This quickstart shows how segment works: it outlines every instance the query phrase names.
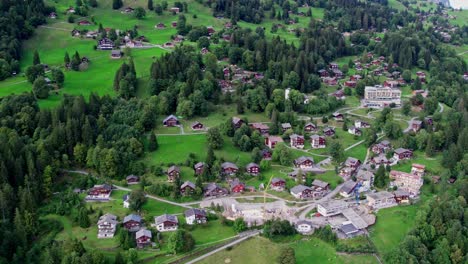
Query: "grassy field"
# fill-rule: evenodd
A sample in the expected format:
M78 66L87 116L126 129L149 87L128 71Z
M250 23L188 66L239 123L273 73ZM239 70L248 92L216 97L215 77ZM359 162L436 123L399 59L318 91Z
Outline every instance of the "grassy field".
M392 167L392 169L406 172L410 172L412 164L415 163L421 164L426 166L426 171L431 173L433 174L437 174L441 173L442 168L441 168L440 164L442 157L442 155L440 154L430 158L426 157L425 153L420 151L414 151L414 156L411 160L405 161L400 162L399 164Z
M214 221L210 221L203 225L198 225L195 229L190 232L195 239L196 245L201 245L216 242L227 238L235 236L236 234L232 227L228 226L222 225L220 220L216 220Z
M452 24L460 26L466 25L468 20L468 10L463 10L461 11L449 11L448 13L451 15L455 16L456 18L452 20L449 20Z
M159 147L157 151L153 152L147 152L145 159L145 163L149 164L149 165L174 162L175 163L183 163L188 157L190 153L196 153L198 160L205 160L207 144L206 135L200 134L202 135L196 135L174 136L157 136Z

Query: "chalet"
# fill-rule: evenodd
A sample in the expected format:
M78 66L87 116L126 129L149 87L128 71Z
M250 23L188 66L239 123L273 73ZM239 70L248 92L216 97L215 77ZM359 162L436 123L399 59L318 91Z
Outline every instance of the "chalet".
M246 173L251 175L256 176L260 173L260 168L258 164L254 163L249 163L246 167Z
M411 123L411 130L415 131L413 132L418 132L422 127L422 121L418 120L412 120Z
M394 192L394 197L395 201L399 204L409 204L410 200L410 193L404 190L398 190Z
M116 230L118 222L117 223L117 218L115 215L109 214L103 214L99 219L97 223L98 231L98 238L110 238L114 237Z
M312 222L305 220L299 220L295 225L295 227L298 233L303 234L310 234L314 229L312 223Z
M361 120L355 120L354 125L357 128L369 128L370 126L370 124Z
M245 184L244 183L239 181L240 180L236 178L230 182L230 189L231 193L239 193L243 192L245 188Z
M377 168L381 165L386 166L392 163L391 162L391 161L387 159L385 154L383 153L382 153L377 156L371 158L370 163L375 165Z
M355 88L357 84L356 81L345 81L344 84L345 87L354 88Z
M356 178L357 182L360 183L360 187L359 191L362 192L369 191L373 185L374 175L372 172L365 170L362 169L358 171Z
M222 36L222 40L226 41L230 41L231 39L231 35L229 34L223 34Z
M172 27L175 28L177 27L177 21L172 21L171 24Z
M241 119L237 117L233 117L232 120L232 124L233 124L235 129L237 129L241 127L245 122Z
M180 42L184 41L184 37L181 35L176 35L173 40L175 43L182 43Z
M56 19L57 17L57 13L55 12L51 12L48 17L51 19Z
M159 232L174 231L178 229L178 220L177 216L168 214L166 214L159 216L155 217L155 223L154 225Z
M379 192L367 194L367 206L368 206L373 209L378 209L392 207L397 205L397 203L393 194L386 191L383 191Z
M374 145L373 146L371 149L373 153L379 154L383 153L392 147L389 141L388 140L384 140Z
M165 29L166 25L165 27L165 24L161 23L158 23L155 27L155 28L160 29Z
M421 177L423 177L425 174L425 165L424 165L413 163L412 166L411 170L411 174L417 175Z
M135 175L130 175L126 177L126 181L128 185L138 184L139 182L139 177Z
M339 67L340 66L336 63L333 62L329 64L329 69L333 70L334 69L338 69Z
M262 123L250 123L250 127L255 130L259 131L259 133L263 135L267 135L269 132L269 127L266 125Z
M232 28L232 23L230 22L226 22L224 25L225 28L228 29Z
M146 229L142 229L135 233L136 243L138 248L143 248L152 244L151 238L152 240L152 234L150 230Z
M190 195L194 193L196 188L195 184L189 181L185 181L180 187L180 191L182 195Z
M74 37L79 37L81 34L80 30L74 29L71 31L71 36Z
M224 67L226 68L223 68L223 73L225 78L229 78L230 74L230 69L228 67Z
M212 197L225 196L228 194L228 190L219 186L215 183L209 183L204 189L204 196L207 197Z
M352 126L348 128L348 133L352 134L353 135L360 136L362 135L362 131L358 128L354 126Z
M185 211L184 216L185 214L186 223L189 225L199 224L203 224L207 222L207 216L206 211L201 209L195 208L191 209L189 209Z
M291 188L290 193L297 199L304 199L311 198L313 190L309 187L302 185L298 185Z
M177 117L173 115L170 115L164 119L162 123L164 123L162 124L167 127L171 127L178 126L179 125L179 121Z
M344 100L346 97L343 89L339 89L341 90L338 90L332 93L331 95L333 96L338 100Z
M134 10L134 8L130 7L126 7L123 11L122 13L124 13L128 14L133 12Z
M144 46L142 42L141 41L133 40L126 40L125 46L131 48L142 47Z
M286 130L292 129L292 127L290 123L282 123L281 126L283 132L288 131Z
M305 180L306 179L306 175L302 169L294 169L292 172L288 173L288 176L292 178L296 181L301 178L303 179L301 180Z
M208 53L209 51L207 48L203 47L200 51L201 54L204 55Z
M66 12L67 14L72 13L72 14L76 12L75 9L76 8L70 7L66 10Z
M388 80L384 81L383 85L384 87L397 88L399 86L399 82L395 80Z
M403 160L412 158L413 154L413 151L408 149L400 148L396 149L395 148L394 155L394 159L398 161L399 160Z
M416 72L416 74L419 79L422 83L425 83L426 81L426 74L424 72L420 71Z
M167 169L167 174L168 180L169 182L173 182L175 179L180 177L180 168L177 166L173 165Z
M354 192L354 191L357 186L357 182L355 182L351 180L350 180L346 182L345 182L342 187L340 191L340 195L346 198L351 197Z
M271 180L270 187L271 189L277 191L284 191L286 185L286 181L284 179L280 178L274 178Z
M348 208L348 203L342 200L331 200L327 202L318 203L317 206L317 212L323 216L327 217L329 216L333 216L339 214L341 214L344 209Z
M278 136L268 136L266 137L265 138L265 145L272 149L277 145L275 144L281 143L279 142L284 142L282 138Z
M314 164L314 161L312 157L308 157L302 156L293 161L294 165L296 168L307 169L312 168Z
M381 61L377 60L373 60L372 62L371 60L371 64L375 66L377 66L381 64Z
M376 37L375 36L374 41L378 43L382 41L382 38L380 37Z
M132 214L125 216L122 223L125 229L126 229L132 232L135 232L139 230L142 224L142 220L141 216L133 214Z
M323 83L326 85L330 86L334 86L338 84L338 82L336 78L332 77L324 77L323 79Z
M432 126L433 124L433 118L431 117L425 117L424 120L425 124L429 126Z
M207 29L209 37L210 36L214 34L215 33L215 29L211 26L208 26Z
M319 180L315 179L312 183L311 188L313 192L312 191L312 196L315 198L323 197L329 190L329 183Z
M272 152L271 149L267 148L266 148L262 150L262 159L265 160L271 160L272 156Z
M299 135L295 134L291 134L293 135L290 135L290 144L292 148L301 149L303 149L305 141L304 136Z
M122 56L122 52L119 50L112 50L111 52L111 56L109 56L113 59L120 59Z
M335 78L340 79L342 79L344 75L342 71L338 69L333 69L332 71Z
M180 8L176 7L172 7L171 9L170 7L170 12L177 14L180 12Z
M95 39L98 35L100 33L97 31L88 31L85 36L87 38Z
M373 74L376 76L381 76L383 72L383 69L379 68L378 68L374 70L373 69Z
M332 114L332 115L334 119L334 120L339 121L343 121L344 119L344 118L343 114L339 113L340 112L336 112Z
M393 181L390 185L398 187L399 190L403 190L409 192L410 194L415 196L419 194L420 189L423 184L423 179L420 175L416 175L404 172L392 170L389 175L390 179L394 180Z
M102 50L112 50L114 46L114 42L111 40L107 38L104 38L98 41L97 49Z
M85 26L91 25L92 23L90 21L86 20L82 20L78 22L78 25Z
M315 134L310 137L311 141L311 147L315 149L320 148L325 148L326 146L326 141L325 137Z
M350 81L355 81L356 82L362 79L362 76L360 75L354 75L350 76Z
M352 157L348 157L346 161L345 160L344 165L341 169L339 174L342 176L342 177L347 178L351 177L358 169L361 163L360 162L360 161Z
M107 184L104 184L100 185L95 185L88 191L88 195L86 196L86 200L109 200L112 190L112 186Z
M233 175L237 173L239 169L238 168L236 164L229 162L225 162L221 164L221 172L225 175Z
M325 127L324 129L323 127L323 131L324 135L328 136L332 136L335 135L335 130L333 128L329 127Z
M325 78L325 77L329 77L329 72L327 70L323 69L319 70L318 72L320 76L320 77Z
M204 125L200 122L199 121L195 121L195 122L191 124L191 129L197 131L202 130L204 129Z
M199 162L194 165L194 169L195 175L199 175L203 174L203 173L205 167L205 163L203 162Z
M357 159L352 157L348 157L346 161L345 162L345 166L355 168L353 169L357 169L361 164L360 160Z
M123 207L125 208L129 208L130 206L130 196L131 195L128 194L124 195L122 199L123 201Z
M307 132L316 132L317 130L317 126L315 124L311 123L307 123L304 127L304 131Z

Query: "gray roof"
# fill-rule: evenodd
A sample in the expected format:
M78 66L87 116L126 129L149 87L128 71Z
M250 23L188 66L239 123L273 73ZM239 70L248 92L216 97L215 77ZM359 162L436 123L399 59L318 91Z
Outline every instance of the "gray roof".
M422 121L418 120L413 120L412 123L414 124L421 125L422 123Z
M163 214L163 215L155 217L155 221L156 225L163 223L167 221L171 222L178 223L178 219L177 216L168 214Z
M196 188L195 184L189 181L187 181L183 183L180 188L182 189L186 187L190 187L190 188L194 189Z
M346 165L353 165L359 162L359 160L355 158L351 157L348 157L345 162Z
M281 178L273 178L271 181L271 183L284 182L285 182L285 180Z
M341 231L346 234L351 234L355 233L359 231L352 223L347 223L349 224L342 225L340 228Z
M307 126L311 126L315 127L317 126L313 123L310 122L306 124L305 127Z
M224 170L224 168L229 168L229 167L233 168L238 169L237 165L233 163L229 162L225 162L221 164L221 166Z
M312 190L311 188L303 185L297 185L290 189L291 193L297 194L303 192L305 190Z
M323 132L325 132L330 131L330 130L334 132L334 129L330 127L325 127L324 129L323 127Z
M201 209L195 208L190 209L186 210L184 214L185 214L185 217L189 217L195 215L199 215L205 217L206 217L206 211Z
M130 175L126 177L126 180L135 179L139 179L139 177L135 175Z
M310 138L313 139L318 139L322 137L323 136L321 136L317 134L313 134L315 135L311 135Z
M108 190L112 190L112 186L108 184L103 184L101 185L94 185L93 189L94 188L102 188Z
M312 222L311 221L303 220L299 220L296 224L296 226L304 224L306 224L310 226L312 226Z
M150 230L145 229L141 229L137 232L136 233L136 239L137 239L144 236L151 238L152 236L152 234Z
M390 142L387 140L382 140L380 143L384 145L390 145Z
M396 148L394 152L398 154L405 153L403 152L411 151L411 150L403 148Z
M282 123L281 126L283 128L291 128L292 127L290 123Z
M131 221L141 222L142 220L141 216L133 214L132 214L125 216L125 218L123 219L123 223L125 223Z
M340 191L340 192L344 192L349 194L350 193L353 191L357 184L357 183L351 180L346 182L345 182Z
M296 138L300 138L304 139L304 136L296 134L291 134L290 137L291 139Z
M112 50L111 53L113 55L121 55L121 51L119 50Z
M239 122L243 120L238 117L232 117L232 122L233 124L237 124Z
M313 186L317 186L322 188L326 188L329 184L329 183L316 179L314 179L314 181L312 183Z
M180 172L180 168L178 166L172 165L174 166L169 167L167 171L167 173L171 173L173 171Z
M310 161L314 162L314 159L311 157L302 156L294 160L294 163L297 163L295 164L300 163L298 164L305 162L307 160L312 160Z
M203 162L199 162L195 164L194 167L196 169L204 166L206 164Z
M369 197L375 200L384 199L392 198L395 196L391 193L386 191L379 191L381 192L371 193L367 194L367 197Z
M395 192L394 190L394 195L397 196L410 196L410 193L408 191L402 190L396 190Z
M238 180L240 179L235 178L237 179L233 179L235 180L231 181L230 186L230 188L232 188L240 184L240 185L244 185L244 186L246 185L242 182Z
M101 216L98 221L98 226L100 223L104 223L106 222L114 224L114 225L117 224L117 219L116 221L117 217L115 215L111 214L105 214Z
M246 167L246 169L249 169L253 167L259 167L259 165L255 163L249 163Z
M373 178L374 174L372 172L364 170L360 169L362 170L359 170L356 177L358 178L356 179L367 180L371 180Z
M164 119L163 122L164 123L170 119L174 119L178 121L178 118L177 117L173 115L170 115Z

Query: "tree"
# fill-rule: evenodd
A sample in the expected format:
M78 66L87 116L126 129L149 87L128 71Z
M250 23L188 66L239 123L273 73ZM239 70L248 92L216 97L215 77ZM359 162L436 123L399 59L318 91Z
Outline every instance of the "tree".
M234 230L238 233L240 233L246 230L247 228L246 224L245 223L243 218L237 218L234 222L233 226Z
M44 170L43 177L43 191L44 195L46 198L50 198L52 195L52 186L53 182L54 174L53 168L49 165L47 165Z
M157 15L162 15L163 11L163 9L160 4L156 4L155 7L155 9L154 10Z
M65 77L63 72L58 67L54 67L52 70L52 77L55 82L56 83L58 87L62 87L64 83Z
M98 7L98 3L97 0L88 0L89 5L94 8Z
M410 83L411 81L411 75L412 75L410 70L404 70L402 74L402 77L405 82Z
M147 199L143 190L139 190L133 190L130 194L130 209L135 211L139 211L144 204L145 202L146 204Z
M33 84L33 92L36 97L40 99L44 99L48 97L49 95L49 87L43 77L40 77L36 79Z
M278 263L281 264L295 264L296 262L294 249L290 247L283 248L278 258Z
M220 149L223 145L224 141L222 136L218 127L211 127L213 128L209 128L207 132L207 139L209 146L213 149Z
M42 65L36 65L34 66L29 66L26 70L25 74L28 80L28 82L32 83L40 76L44 76L44 69Z
M335 162L339 163L343 161L344 159L344 151L342 146L340 142L336 140L333 140L330 145L330 154Z
M114 10L117 9L121 8L123 5L123 4L122 0L113 0L113 3L112 7Z
M168 250L174 254L177 254L185 252L192 250L195 244L195 242L191 234L184 230L180 229L178 229L178 230L170 235L168 242Z
M403 104L402 109L402 113L407 116L410 114L411 110L411 103L408 101L404 101Z
M135 7L134 14L135 18L139 19L139 20L143 19L146 15L146 12L144 8L142 7L137 7L136 9Z
M90 227L90 220L88 216L88 212L86 208L84 206L80 208L78 215L78 222L80 227L82 228L86 228Z
M33 56L33 65L40 65L41 63L40 57L38 52L39 51L35 50Z
M70 57L67 51L66 53L65 51L64 60L65 67L68 67L70 63L71 62Z
M148 0L147 7L149 10L153 10L154 8L153 4L153 0Z
M375 175L375 179L374 184L376 187L381 188L385 187L386 183L386 172L385 167L381 165L378 169Z
M205 48L209 48L210 44L210 40L205 36L203 36L199 38L197 42L198 46L200 49Z
M150 133L150 135L148 145L149 151L155 151L157 150L159 146L156 135L154 133Z

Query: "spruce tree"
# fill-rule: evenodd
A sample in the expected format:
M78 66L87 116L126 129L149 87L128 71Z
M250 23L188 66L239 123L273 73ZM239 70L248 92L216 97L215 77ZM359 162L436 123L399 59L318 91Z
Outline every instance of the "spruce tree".
M41 64L41 62L39 54L37 50L34 51L33 60L33 65L37 65Z
M90 218L89 220L87 209L84 207L82 207L79 211L78 218L79 226L83 228L87 228L90 227Z
M70 61L70 57L67 51L66 53L65 51L64 60L65 67L69 66L71 59Z
M153 133L150 134L149 143L149 151L156 151L158 148L159 147L156 135Z
M152 0L148 0L148 2L147 6L149 10L153 10L154 9L153 2Z

